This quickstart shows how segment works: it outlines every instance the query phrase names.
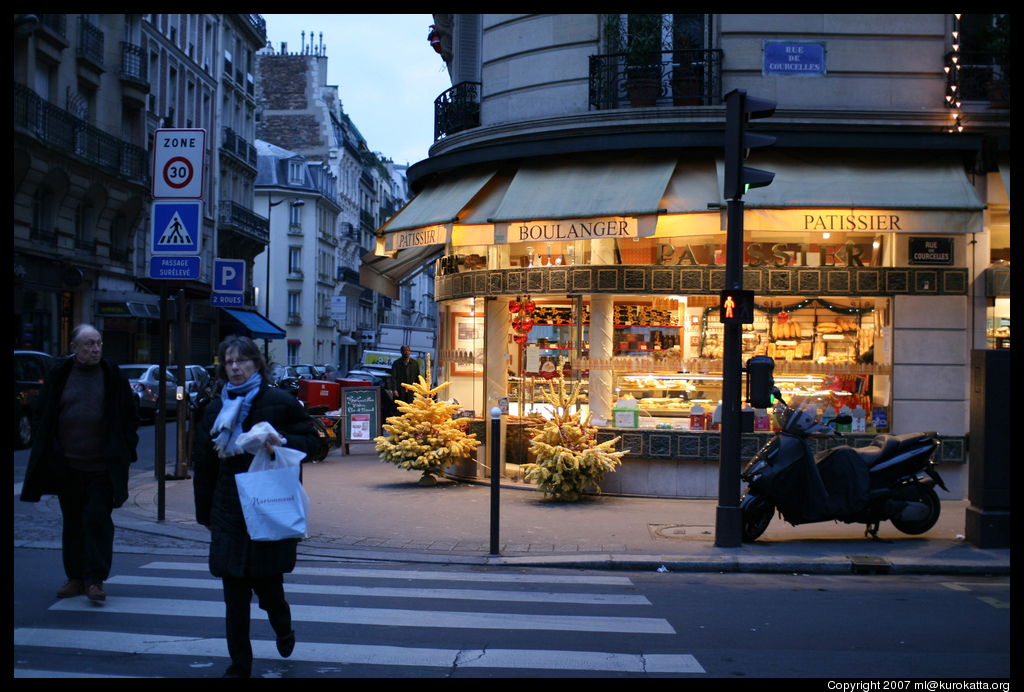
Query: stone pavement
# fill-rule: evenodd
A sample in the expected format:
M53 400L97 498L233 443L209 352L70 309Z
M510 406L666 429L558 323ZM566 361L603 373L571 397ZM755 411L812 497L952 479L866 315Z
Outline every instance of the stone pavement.
M716 500L594 496L575 503L554 502L532 487L508 482L501 487L497 554L491 554L490 484L444 480L432 488L417 485L418 474L381 463L369 443L351 445L350 456L334 449L323 463L303 465L303 480L311 501L310 536L300 544L300 559L400 560L450 564L645 569L682 571L835 573L868 572L914 574L1009 574L1009 549L981 549L963 540L966 500L944 500L939 523L923 536L908 536L883 522L879 540L865 539L863 526L831 522L794 527L775 516L761 540L730 549L714 546ZM158 485L151 473L140 469L132 475L130 500L115 513L118 551L205 555L209 539L207 530L194 522L191 480L165 481L165 519L158 522ZM15 547L56 547L47 526L59 529L59 509L55 497L36 504L30 519L15 520Z

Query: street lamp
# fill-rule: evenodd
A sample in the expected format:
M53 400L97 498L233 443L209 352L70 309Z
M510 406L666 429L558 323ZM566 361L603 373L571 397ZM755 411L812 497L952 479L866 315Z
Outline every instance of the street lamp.
M267 198L268 202L268 241L266 249L266 270L264 291L265 295L265 315L269 321L270 317L269 287L271 280L271 267L270 252L272 237L272 209L277 206L289 200L291 207L300 207L304 205L304 200L296 198L289 198L273 201L271 196L268 192ZM269 367L270 360L269 355L269 343L270 339L266 337L264 346L265 358Z

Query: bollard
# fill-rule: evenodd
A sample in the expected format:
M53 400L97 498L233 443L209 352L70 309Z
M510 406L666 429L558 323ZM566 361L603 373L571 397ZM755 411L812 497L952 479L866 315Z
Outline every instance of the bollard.
M490 518L490 555L500 555L499 540L499 520L500 474L501 470L500 457L500 420L501 410L497 407L491 408L490 457L491 489Z

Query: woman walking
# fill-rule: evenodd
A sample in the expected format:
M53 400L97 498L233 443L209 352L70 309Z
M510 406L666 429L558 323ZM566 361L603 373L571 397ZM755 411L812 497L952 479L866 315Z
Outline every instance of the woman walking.
M247 471L253 456L238 448L237 437L260 421L271 424L285 439L267 441L268 447L281 444L306 453L317 443L317 435L310 419L294 396L271 386L264 358L252 339L232 335L219 346L218 378L226 381L217 400L211 402L197 428L192 458L197 522L211 530L209 565L212 574L222 579L226 613L226 638L231 662L224 677L250 677L253 657L250 639L250 606L253 592L257 595L260 608L266 611L276 636L276 646L281 656L288 657L296 644L290 610L284 594L283 575L294 570L297 539L253 542L248 534L234 478L235 474Z

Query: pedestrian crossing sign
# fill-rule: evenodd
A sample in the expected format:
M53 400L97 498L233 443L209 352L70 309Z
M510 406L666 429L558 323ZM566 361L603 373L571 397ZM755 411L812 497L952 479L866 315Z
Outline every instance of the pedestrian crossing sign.
M200 253L201 227L201 201L182 201L168 202L154 201L152 207L151 220L152 254L196 255Z

